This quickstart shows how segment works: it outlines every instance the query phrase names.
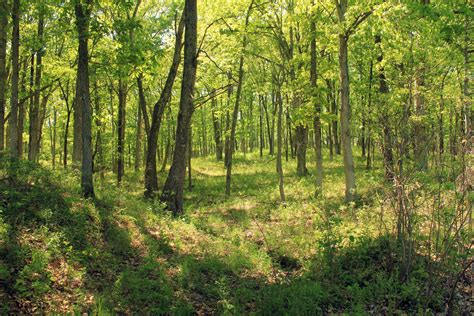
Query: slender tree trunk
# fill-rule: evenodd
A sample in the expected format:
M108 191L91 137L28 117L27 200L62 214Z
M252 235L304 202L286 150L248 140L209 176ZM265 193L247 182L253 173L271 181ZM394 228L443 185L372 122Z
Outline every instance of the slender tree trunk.
M7 61L6 57L7 45L7 36L8 14L8 0L0 0L0 152L4 149L5 145L5 110L6 98L5 94L6 90L6 75L7 77L6 69L6 65Z
M138 172L140 168L141 161L142 145L142 115L141 106L137 106L137 123L136 132L135 149L135 153L134 168L135 172Z
M142 116L143 114L143 119L145 127L145 131L147 138L147 140L150 134L150 125L146 103L145 94L144 95L143 84L143 75L141 72L137 78L137 83L139 98L139 106L141 110Z
M72 160L72 164L74 168L79 168L80 162L81 164L82 150L82 109L78 104L79 100L77 98L77 92L75 100L74 98L73 107L74 111L73 116L74 120L73 135L73 147Z
M281 87L278 82L278 88L276 94L277 104L278 108L277 131L277 152L276 167L278 175L279 181L279 186L280 200L283 204L286 201L284 189L284 179L282 163L282 127L283 103L281 93Z
M315 196L318 197L322 193L323 179L323 171L322 148L321 123L320 119L321 113L321 103L319 102L319 98L315 98L315 102L314 107L315 107L314 128L315 156L316 154L316 178L315 183L316 187L315 192ZM310 81L311 87L313 91L313 96L316 96L317 86L317 66L316 43L316 24L313 17L311 24L311 58Z
M192 115L194 110L193 97L196 77L197 59L197 0L185 0L185 26L186 30L185 34L184 53L184 66L181 90L181 96L178 117L178 124L176 132L176 141L173 156L173 162L163 189L161 200L167 204L167 209L173 212L175 216L183 213L183 200L184 186L186 163L185 159L188 148L188 141Z
M175 45L172 64L169 71L165 84L158 101L155 105L152 116L152 121L147 141L147 154L145 172L145 197L152 197L158 189L158 180L156 166L156 157L158 136L164 111L171 98L172 90L177 73L181 58L182 40L183 33L185 22L185 13L183 13L180 20L176 34L175 41Z
M372 135L371 137L372 131L371 133L372 117L372 93L373 71L373 62L371 58L370 62L369 77L369 82L367 110L367 128L366 135L367 135L366 142L366 170L370 170L371 168L371 162L372 158L371 149Z
M12 64L12 72L11 83L12 83L10 100L11 104L10 115L9 120L10 150L12 157L19 157L18 142L18 100L19 78L19 56L20 34L20 29L19 25L20 19L20 0L13 0L12 15L12 22L13 26L12 37L11 56Z
M75 0L75 12L79 43L78 48L78 64L76 88L76 110L81 111L82 123L82 170L81 183L82 193L85 198L94 198L93 177L92 142L92 120L90 100L89 81L89 54L88 50L89 22L92 4L92 0Z
M241 96L242 92L242 88L244 73L244 55L243 51L245 51L247 44L247 37L245 33L242 41L242 51L239 62L238 80L235 103L232 116L230 136L229 146L226 146L227 156L229 157L227 161L226 169L226 190L225 192L226 196L230 196L231 186L232 162L232 158L234 149L233 147L235 140L236 129L238 117ZM249 22L250 13L253 6L253 0L252 0L250 5L247 11L245 23L245 29L247 29Z
M39 145L40 135L40 92L41 88L42 68L43 43L44 23L44 16L43 9L40 9L38 23L37 37L40 44L41 45L36 52L36 61L35 84L35 89L33 106L30 110L29 140L29 144L28 159L31 161L38 161L39 151L40 143Z
M221 136L221 126L219 118L216 113L217 103L217 101L214 97L212 100L212 116L214 132L214 139L216 148L215 153L216 151L216 159L221 162L223 155L223 146Z
M356 200L356 192L355 171L352 150L350 127L350 119L351 111L349 95L350 94L348 60L348 35L344 33L345 34L339 34L339 59L340 75L341 97L341 114L340 118L341 122L341 139L343 154L345 181L345 200L349 202ZM347 8L347 0L342 0L341 4L338 8L339 20L342 24L345 20L345 12Z
M125 164L124 156L125 154L125 142L126 116L126 112L127 92L128 86L126 80L121 78L118 84L118 113L117 134L118 138L117 139L117 184L120 185L124 174Z
M259 103L259 139L260 157L263 157L264 140L263 129L263 111L262 98L259 94L259 99L258 97Z

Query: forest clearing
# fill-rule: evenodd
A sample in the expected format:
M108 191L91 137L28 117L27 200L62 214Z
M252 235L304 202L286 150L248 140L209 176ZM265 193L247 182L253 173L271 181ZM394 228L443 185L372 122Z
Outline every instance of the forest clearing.
M247 0L243 1L221 0L0 0L0 315L32 314L125 315L470 315L474 314L472 204L473 200L472 99L472 2L465 0L363 0Z

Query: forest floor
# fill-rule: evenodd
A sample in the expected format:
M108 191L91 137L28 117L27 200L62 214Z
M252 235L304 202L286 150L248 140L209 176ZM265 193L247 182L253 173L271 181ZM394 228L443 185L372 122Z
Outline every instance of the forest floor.
M378 314L427 311L443 312L444 289L434 287L433 299L425 300L426 271L416 270L410 281L400 282L396 265L398 258L393 248L394 222L395 215L387 200L387 189L380 171L365 171L363 159L356 160L358 189L361 199L357 204L348 205L343 202L344 180L341 158L325 162L324 197L314 198L314 179L312 175L297 178L294 161L284 162L286 203L279 203L278 186L274 160L268 157L260 158L256 153L235 158L231 197L225 198L225 170L222 163L210 158L193 158L192 163L192 191L187 188L185 196L185 216L173 219L158 202L145 201L142 197L142 173L128 173L121 188L117 188L113 174L106 174L105 179L96 179L96 201L80 199L79 175L73 171L56 171L24 163L2 163L0 169L0 235L0 298L1 312L87 312L100 315L117 313L138 314L221 314L308 315L345 312ZM160 175L160 183L164 182L165 173ZM310 163L308 169L313 172L314 166ZM459 311L472 307L461 306ZM424 264L421 258L418 270Z

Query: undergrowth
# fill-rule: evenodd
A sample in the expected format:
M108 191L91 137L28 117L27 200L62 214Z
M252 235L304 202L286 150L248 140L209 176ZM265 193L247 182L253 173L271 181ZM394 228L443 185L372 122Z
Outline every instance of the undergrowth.
M0 313L87 313L100 315L113 314L214 314L311 315L346 312L352 314L443 313L450 289L447 285L453 274L425 252L419 251L413 259L410 279L400 278L400 249L393 227L395 216L386 201L387 186L376 180L382 177L375 171L361 173L360 186L361 198L358 204L347 205L342 202L343 181L340 161L329 162L326 166L324 198L316 200L312 197L313 177L295 177L291 160L285 167L285 187L289 201L284 205L278 204L277 183L273 163L254 157L250 160L238 155L231 199L223 196L224 170L220 163L200 158L193 160L193 187L186 192L186 211L183 217L173 218L163 210L161 203L142 200L141 174L129 174L122 187L117 188L112 174L96 181L97 198L91 201L80 198L79 177L75 170L55 171L36 164L0 159ZM421 229L417 238L420 245L427 241Z

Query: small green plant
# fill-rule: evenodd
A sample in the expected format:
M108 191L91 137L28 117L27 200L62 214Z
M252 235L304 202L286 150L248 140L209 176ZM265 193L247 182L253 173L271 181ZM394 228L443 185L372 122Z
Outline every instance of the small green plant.
M165 314L170 310L172 302L172 291L162 267L156 262L150 261L132 270L128 270L123 272L118 279L115 285L114 295L120 309L124 312L159 315Z

